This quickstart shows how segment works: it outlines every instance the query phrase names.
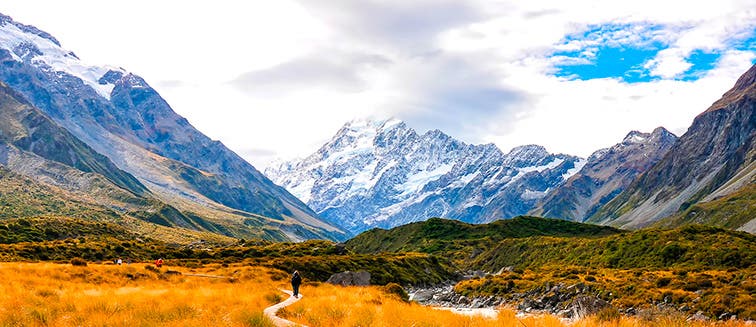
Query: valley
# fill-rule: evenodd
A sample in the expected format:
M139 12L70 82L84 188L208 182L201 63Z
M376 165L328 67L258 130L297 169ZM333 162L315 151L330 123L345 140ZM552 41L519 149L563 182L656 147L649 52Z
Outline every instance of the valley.
M47 32L0 14L0 276L0 326L275 326L262 310L285 300L292 271L304 274L303 298L279 311L279 317L308 326L752 326L756 319L756 65L751 65L722 97L697 115L688 129L677 136L662 126L648 132L625 130L613 143L584 157L549 151L545 145L521 143L504 152L497 144L464 142L439 129L414 127L412 114L407 121L387 116L351 119L304 159L290 159L259 170L246 158L266 151L255 148L237 152L200 131L178 112L143 78L121 67L88 64ZM355 57L374 68L392 65L368 55ZM451 309L487 311L489 316L457 314ZM204 110L216 110L229 102L218 100ZM469 110L466 105L455 109L461 121ZM172 84L157 79L154 85Z

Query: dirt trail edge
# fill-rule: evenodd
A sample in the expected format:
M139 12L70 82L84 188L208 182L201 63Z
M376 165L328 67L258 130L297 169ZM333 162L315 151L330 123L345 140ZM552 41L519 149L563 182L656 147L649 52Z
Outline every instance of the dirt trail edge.
M281 327L298 326L307 327L288 320L279 317L275 314L281 309L298 301L303 297L300 293L298 298L293 296L291 291L285 290L280 290L289 295L289 298L284 301L269 307L265 308L263 312L265 316L269 318L276 326Z

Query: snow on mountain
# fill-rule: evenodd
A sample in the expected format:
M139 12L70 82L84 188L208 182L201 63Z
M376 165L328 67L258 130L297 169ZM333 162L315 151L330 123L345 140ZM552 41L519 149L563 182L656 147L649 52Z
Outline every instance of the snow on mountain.
M632 131L619 143L609 148L599 150L594 152L587 160L576 163L575 168L567 173L573 176L548 194L530 213L536 215L553 218L579 221L583 221L627 187L637 177L663 158L676 141L677 137L661 127L656 129L651 133L643 133L636 131Z
M343 239L343 232L317 218L316 213L282 187L276 185L255 168L221 143L207 137L174 111L166 101L141 77L118 68L88 65L80 60L74 53L64 49L54 37L32 26L24 25L0 13L0 80L96 152L109 158L115 166L134 176L148 189L150 194L182 211L203 214L202 219L208 219L202 228L236 237L264 237L272 239L300 240L314 238Z
M525 213L550 189L561 183L579 170L585 160L571 156L550 154L542 146L530 145L518 147L505 154L492 144L468 145L437 130L419 134L400 120L390 119L385 121L357 120L345 124L332 139L307 158L278 164L265 170L265 174L305 202L326 220L355 233L374 227L387 228L436 216L453 218L470 222L484 222ZM513 208L501 210L501 205Z
M33 27L15 22L10 17L0 14L0 39L0 48L8 50L13 58L20 62L29 61L40 69L66 73L76 77L92 88L100 95L108 99L116 84L101 81L102 77L110 71L118 71L126 73L123 69L105 66L94 66L85 64L72 52L63 49L54 37Z

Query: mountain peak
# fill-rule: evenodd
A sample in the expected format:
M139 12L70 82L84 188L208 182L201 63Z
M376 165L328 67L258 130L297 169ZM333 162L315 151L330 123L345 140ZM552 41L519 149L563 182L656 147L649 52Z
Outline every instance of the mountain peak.
M548 152L544 146L533 144L525 145L515 147L510 150L510 152L506 155L511 156L517 156L529 153L548 154Z
M388 129L395 126L400 125L405 123L398 119L392 117L387 119L378 119L360 118L354 119L348 122L343 125L342 129L357 130L369 129L376 130Z
M349 122L327 143L318 151L300 162L282 164L265 171L269 176L305 201L322 217L353 232L358 232L374 227L391 227L432 217L448 217L466 221L482 222L522 214L550 189L568 178L572 170L579 170L579 158L569 156L549 154L543 146L529 145L514 148L507 157L493 144L469 145L452 137L437 129L430 130L420 135L399 120L391 119L386 121L358 120Z
M725 108L729 104L737 101L747 95L753 98L756 98L756 63L747 71L741 75L733 87L722 96L722 98L713 103L710 108L706 110L703 114Z
M36 67L64 73L77 78L90 87L101 96L109 100L114 85L102 79L108 72L119 69L115 68L89 65L83 62L72 52L62 48L59 42L51 35L32 26L21 24L14 21L8 16L0 14L0 57L6 57L15 61L32 65Z
M677 138L676 136L667 130L663 127L657 127L650 133L645 133L638 131L632 131L628 133L621 143L622 144L635 144L659 142L666 142L670 141L674 142Z
M33 26L29 25L22 24L14 21L11 17L0 13L0 27L7 25L5 24L10 24L15 26L21 30L25 32L33 34L48 40L56 45L60 47L61 45L59 41L54 37L48 33L41 30Z
M651 135L648 133L644 133L637 131L633 131L629 132L625 138L623 139L622 143L644 143Z
M755 64L739 78L731 91L742 91L753 86L756 82L756 64Z

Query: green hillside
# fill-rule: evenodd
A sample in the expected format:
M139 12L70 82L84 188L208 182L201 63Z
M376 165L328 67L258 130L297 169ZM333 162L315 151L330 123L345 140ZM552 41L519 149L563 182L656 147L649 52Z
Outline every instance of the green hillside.
M734 193L718 199L709 202L697 203L689 207L681 213L660 220L655 226L665 228L693 224L701 224L717 226L736 230L756 217L756 184L749 184L742 189Z
M433 218L426 221L413 223L388 230L374 229L363 233L346 242L349 249L358 253L399 252L412 251L430 253L456 251L471 247L479 248L494 244L504 239L537 236L590 237L609 235L621 233L620 230L610 227L577 223L564 220L522 216L507 220L500 220L486 224L470 224L458 221L438 218Z
M53 186L45 185L11 171L0 165L0 219L29 217L52 214L66 216L83 217L96 220L117 218L119 214L103 207L83 202L68 196L67 192Z
M494 272L502 267L514 266L521 269L548 266L572 265L590 267L627 269L634 268L660 268L677 267L700 268L747 268L756 264L756 236L743 232L737 232L714 227L694 225L671 230L648 229L596 238L582 238L536 237L502 240L495 246L478 255L469 265Z

